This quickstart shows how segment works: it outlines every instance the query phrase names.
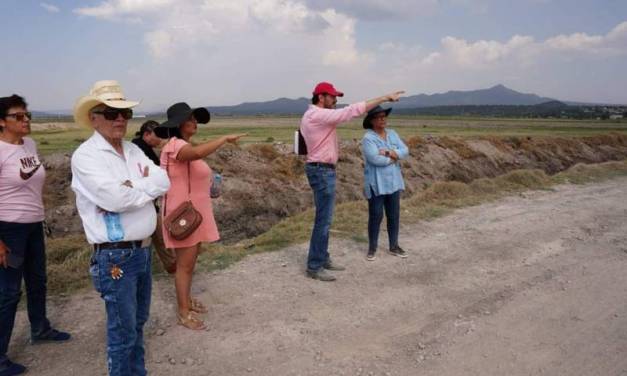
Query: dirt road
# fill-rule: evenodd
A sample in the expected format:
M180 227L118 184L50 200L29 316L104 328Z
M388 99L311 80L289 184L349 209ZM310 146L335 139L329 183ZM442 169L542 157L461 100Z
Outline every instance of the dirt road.
M151 375L495 375L604 375L627 375L627 179L623 178L595 185L558 187L553 191L531 192L480 206L463 209L440 219L401 228L401 242L411 256L403 260L380 251L375 262L365 261L365 244L332 239L331 249L336 261L349 267L333 284L305 279L303 270L306 243L275 253L252 256L229 269L195 278L196 295L211 306L208 331L192 332L174 324L173 285L167 278L154 283L151 321L147 329L147 365ZM91 290L69 297L52 299L49 310L56 325L73 332L75 339L66 345L26 346L27 330L25 312L20 312L9 355L31 366L31 375L105 375L104 312L100 298Z

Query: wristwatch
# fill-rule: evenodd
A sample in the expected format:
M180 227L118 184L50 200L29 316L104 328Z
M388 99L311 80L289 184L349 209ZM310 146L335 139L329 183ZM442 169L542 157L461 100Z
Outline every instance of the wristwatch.
M390 153L387 149L384 154L385 154L386 157L390 157Z

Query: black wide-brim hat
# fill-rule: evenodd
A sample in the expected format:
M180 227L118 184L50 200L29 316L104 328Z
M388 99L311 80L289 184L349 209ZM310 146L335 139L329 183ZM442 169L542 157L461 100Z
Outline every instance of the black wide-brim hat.
M170 106L167 110L167 120L153 130L157 137L164 138L169 138L171 129L179 127L193 115L198 123L205 124L210 121L210 113L206 108L202 107L192 109L186 102L180 102Z
M379 113L385 112L387 118L392 110L392 108L388 108L386 109L380 106L376 106L376 107L372 109L368 112L366 117L364 119L362 125L364 129L373 128L371 127L370 126L370 122L373 116Z

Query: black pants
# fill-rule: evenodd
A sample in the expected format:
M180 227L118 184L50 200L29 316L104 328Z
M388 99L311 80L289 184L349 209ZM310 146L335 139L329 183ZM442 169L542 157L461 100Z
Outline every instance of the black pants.
M0 238L11 251L9 262L13 265L6 268L0 266L0 364L5 360L14 324L17 308L21 295L21 283L23 278L26 286L28 316L31 326L31 335L42 334L50 329L50 324L46 317L46 265L44 235L42 222L22 224L23 223L0 222Z
M389 240L389 247L392 249L398 246L398 238L400 222L400 191L390 194L375 196L374 193L368 201L369 214L368 225L369 249L376 251L378 243L380 225L383 218L384 210L387 220L387 229Z

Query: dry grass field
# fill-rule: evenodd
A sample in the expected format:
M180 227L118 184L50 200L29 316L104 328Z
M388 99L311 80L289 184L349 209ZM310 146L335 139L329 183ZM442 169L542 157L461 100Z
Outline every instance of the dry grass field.
M511 119L489 118L442 118L407 116L395 116L391 114L387 126L394 128L403 137L407 139L416 136L447 136L470 137L493 136L503 137L514 136L550 136L571 137L596 135L614 132L627 134L627 121L588 121L549 119ZM245 133L249 135L241 142L246 143L292 142L294 130L298 127L301 118L293 116L252 116L248 117L214 117L208 125L201 125L195 140L198 142L211 139L220 135L231 133ZM60 122L42 122L33 124L33 137L38 143L40 152L45 155L57 152L69 153L91 134L90 130L78 127L72 123ZM364 133L360 118L338 128L342 140L361 139ZM145 119L133 119L129 126L128 138L131 138ZM160 122L164 119L154 119Z

